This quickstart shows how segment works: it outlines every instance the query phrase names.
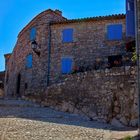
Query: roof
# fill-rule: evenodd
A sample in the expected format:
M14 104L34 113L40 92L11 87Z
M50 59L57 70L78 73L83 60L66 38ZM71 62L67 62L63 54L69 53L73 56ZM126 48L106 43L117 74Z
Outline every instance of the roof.
M76 19L72 19L63 21L55 22L51 22L51 25L58 24L62 24L73 23L82 22L97 21L105 20L118 19L124 19L125 18L125 14L117 14L113 15L104 16L92 17L82 18Z
M46 10L42 12L33 18L24 28L20 31L18 36L20 36L22 33L23 32L29 27L32 25L34 20L36 20L42 16L43 14L48 13L53 13L59 16L60 16L65 20L67 19L58 13L59 12L56 12L60 10L55 9L57 10L47 9L49 10ZM62 11L60 11L60 12L61 12Z

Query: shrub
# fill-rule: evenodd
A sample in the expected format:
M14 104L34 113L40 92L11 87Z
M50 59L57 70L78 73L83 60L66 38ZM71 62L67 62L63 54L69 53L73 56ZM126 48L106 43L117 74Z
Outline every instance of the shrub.
M128 136L123 139L124 140L132 140L132 137L130 136Z

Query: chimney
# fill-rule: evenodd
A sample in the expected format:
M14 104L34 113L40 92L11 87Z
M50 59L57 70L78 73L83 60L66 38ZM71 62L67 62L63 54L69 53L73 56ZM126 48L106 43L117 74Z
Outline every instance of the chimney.
M6 54L4 55L5 59L5 66L6 66L8 61L10 58L12 54L13 53L8 53L10 54Z
M54 11L61 16L62 16L62 11L61 11L57 9Z

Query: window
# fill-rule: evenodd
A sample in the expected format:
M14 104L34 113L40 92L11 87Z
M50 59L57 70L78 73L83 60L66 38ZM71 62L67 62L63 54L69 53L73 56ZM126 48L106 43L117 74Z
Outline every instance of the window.
M25 91L28 87L28 84L26 82L25 85Z
M126 10L126 35L129 37L135 37L135 15L134 4L134 0L127 0L126 3L127 3Z
M119 67L122 66L122 56L120 55L115 55L113 56L109 56L108 59L109 68L115 67Z
M72 68L73 64L72 58L62 58L61 63L61 69L63 74L68 74L72 72Z
M127 0L127 10L130 11L134 11L134 2L129 0L128 2Z
M135 52L135 41L131 41L131 42L126 43L126 51L129 52Z
M122 38L122 24L111 24L113 25L108 25L107 28L107 39L110 40L121 40Z
M26 58L26 68L32 68L32 54L29 54Z
M68 43L73 42L73 29L64 29L62 33L63 39L63 43Z
M36 38L36 28L34 26L32 29L31 27L30 34L30 41L34 41Z

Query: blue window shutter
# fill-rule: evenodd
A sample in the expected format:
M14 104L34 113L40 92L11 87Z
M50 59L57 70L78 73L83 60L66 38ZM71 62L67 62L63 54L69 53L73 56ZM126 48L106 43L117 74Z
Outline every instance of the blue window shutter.
M36 39L36 28L34 26L30 31L30 40L32 41Z
M26 61L26 67L28 68L32 68L32 54L31 54L27 56Z
M66 43L73 42L73 29L64 29L62 33L63 35L63 42Z
M108 40L121 40L123 35L122 30L122 24L114 24L112 25L108 25L107 28L107 34Z
M72 72L72 59L70 58L62 58L61 67L63 75L64 74L68 74Z
M135 37L135 15L134 4L134 0L127 0L126 3L126 35L131 37Z

